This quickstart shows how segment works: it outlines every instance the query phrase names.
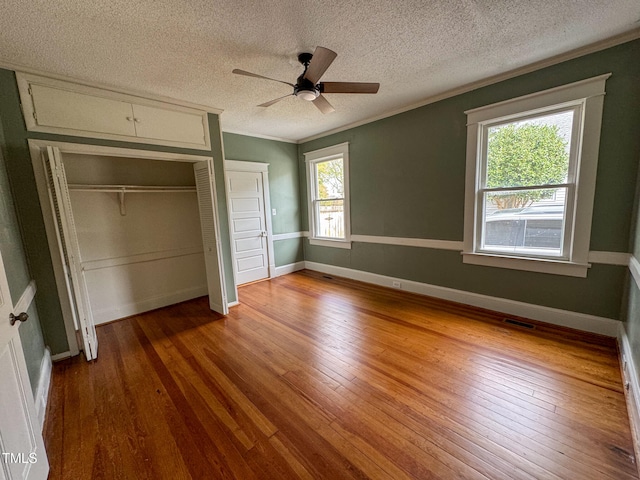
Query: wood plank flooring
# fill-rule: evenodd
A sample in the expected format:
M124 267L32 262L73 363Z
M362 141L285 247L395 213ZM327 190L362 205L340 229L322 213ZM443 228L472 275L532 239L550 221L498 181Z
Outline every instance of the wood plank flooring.
M447 302L305 271L239 288L240 303L226 318L210 312L203 298L98 327L99 359L91 364L78 357L55 364L45 434L51 467L50 479L367 479L638 479L615 342L611 339L538 324L534 330L504 324L501 316Z

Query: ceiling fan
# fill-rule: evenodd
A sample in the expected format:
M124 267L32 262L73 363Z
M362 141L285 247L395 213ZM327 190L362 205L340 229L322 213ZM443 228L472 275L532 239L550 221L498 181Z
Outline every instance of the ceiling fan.
M313 53L302 53L298 54L298 60L304 67L304 71L297 79L295 84L267 77L242 70L234 69L231 73L264 79L286 84L294 88L292 93L257 106L268 107L292 95L307 101L311 101L324 115L336 111L322 94L326 93L373 94L378 93L379 83L343 82L318 82L322 76L338 55L331 50L318 45Z

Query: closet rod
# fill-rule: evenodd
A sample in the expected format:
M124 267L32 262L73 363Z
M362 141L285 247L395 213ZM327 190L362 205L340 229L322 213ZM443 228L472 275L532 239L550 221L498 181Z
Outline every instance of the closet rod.
M126 214L125 193L157 193L188 192L196 192L196 186L147 186L125 185L101 185L79 184L68 184L69 190L90 192L91 191L95 192L118 193L120 213L124 217Z
M68 187L70 190L81 191L94 191L101 192L124 193L144 193L148 192L152 193L163 192L196 192L196 186L149 186L127 185L101 185L79 184L69 184Z

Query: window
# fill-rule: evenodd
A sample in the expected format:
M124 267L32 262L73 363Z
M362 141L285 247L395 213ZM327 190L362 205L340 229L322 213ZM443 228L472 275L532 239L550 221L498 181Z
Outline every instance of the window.
M605 81L610 75L602 76L465 112L468 117L467 164L464 262L468 263L585 277L588 266L588 252Z
M307 183L309 207L310 239L310 244L343 248L350 248L349 188L348 175L348 143L345 143L304 154L307 165Z

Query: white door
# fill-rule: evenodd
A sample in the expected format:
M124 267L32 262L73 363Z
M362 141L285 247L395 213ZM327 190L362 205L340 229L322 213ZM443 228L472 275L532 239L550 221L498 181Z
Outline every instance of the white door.
M13 312L9 289L3 263L0 255L0 480L19 479L39 480L47 478L49 467L42 435L36 418L34 402L18 331L20 322L10 325L10 314L14 313L17 315L23 312Z
M56 217L56 222L58 242L63 260L69 296L75 315L76 326L79 330L83 339L85 355L88 361L97 358L98 343L93 316L91 310L85 276L81 263L80 253L66 177L60 151L57 147L48 147L43 153L44 166L48 179L48 190L52 208Z
M262 279L269 277L269 264L267 244L267 232L263 186L261 172L235 171L227 171L227 192L229 204L231 235L233 253L238 285Z
M222 264L222 258L219 228L216 205L216 196L214 172L210 161L203 161L194 164L195 181L196 185L203 243L210 309L224 315L228 314L228 309Z

